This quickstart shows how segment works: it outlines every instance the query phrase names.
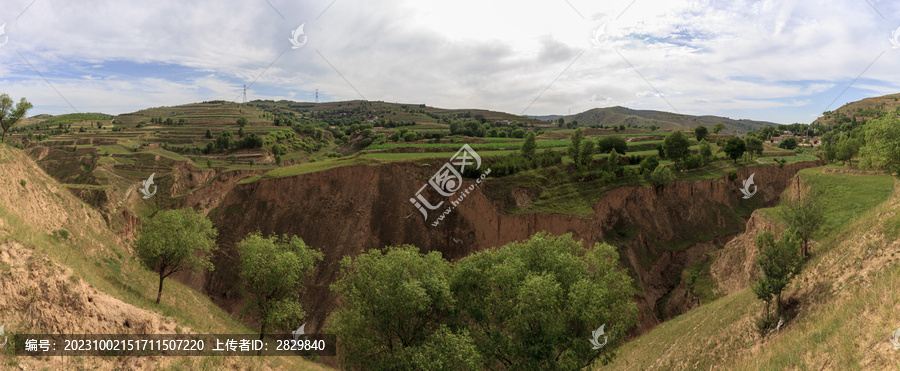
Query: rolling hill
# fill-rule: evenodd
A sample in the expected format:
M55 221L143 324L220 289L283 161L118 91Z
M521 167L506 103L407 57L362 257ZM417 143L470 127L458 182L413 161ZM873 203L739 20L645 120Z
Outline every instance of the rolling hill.
M559 116L548 116L544 118L563 117L566 122L577 120L580 126L605 125L605 126L622 125L639 127L645 125L654 125L663 130L690 129L703 125L711 128L715 123L722 122L726 127L723 133L738 134L768 126L776 126L778 123L745 119L735 119L710 115L696 116L651 110L636 110L624 107L616 106L615 107L597 108L573 115Z
M822 116L813 121L813 124L831 125L836 124L841 124L858 120L865 120L877 117L880 113L893 110L900 106L900 93L876 97L868 98L853 102L848 103L832 111L825 111Z

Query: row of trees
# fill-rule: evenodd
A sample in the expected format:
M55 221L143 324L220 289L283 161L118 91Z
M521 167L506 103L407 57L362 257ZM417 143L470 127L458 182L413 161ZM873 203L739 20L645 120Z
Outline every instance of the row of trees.
M240 287L246 300L245 311L260 321L260 338L271 330L288 332L302 321L305 314L300 303L303 280L314 272L316 262L322 259L322 253L312 249L296 236L262 236L259 232L247 235L237 246L240 256ZM212 271L214 267L210 260L211 255L217 248L215 242L217 232L208 218L191 209L178 210L162 210L142 222L140 232L133 245L136 255L144 265L159 275L156 303L160 303L165 279L175 273L188 270L201 271Z
M588 248L568 235L554 237L542 231L527 240L479 252L450 263L437 252L423 254L414 246L393 247L343 259L339 280L332 286L343 306L329 318L328 329L344 340L339 344L342 367L353 370L492 369L544 370L549 369L577 370L592 365L595 360L609 361L630 328L636 325L636 305L632 299L634 292L630 276L618 267L618 255L614 246L600 243ZM591 349L591 332L603 325L606 333L597 340L607 344L599 350Z
M327 329L340 337L342 366L349 369L400 370L434 369L434 365L456 370L492 368L523 369L580 369L591 365L595 360L610 361L629 330L636 325L637 311L631 277L619 267L616 247L600 243L588 248L568 235L554 236L541 232L527 240L476 253L451 264L435 251L424 255L414 246L392 247L342 259L340 279L331 287L343 305L328 320ZM259 320L261 339L266 333L288 332L304 320L305 312L300 303L304 280L312 274L323 256L295 236L265 236L253 232L236 244L240 255L240 287L246 300L245 312ZM183 270L213 271L210 256L216 248L217 231L203 214L187 209L161 211L144 221L133 246L141 262L160 276L157 303L161 301L164 279ZM592 350L591 332L604 325L604 348Z

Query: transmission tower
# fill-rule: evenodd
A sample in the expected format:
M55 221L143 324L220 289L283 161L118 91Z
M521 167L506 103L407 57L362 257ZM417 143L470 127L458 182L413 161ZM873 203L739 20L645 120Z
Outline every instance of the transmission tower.
M316 89L315 102L318 103L318 89Z
M244 84L243 89L243 103L247 103L246 84L245 86Z

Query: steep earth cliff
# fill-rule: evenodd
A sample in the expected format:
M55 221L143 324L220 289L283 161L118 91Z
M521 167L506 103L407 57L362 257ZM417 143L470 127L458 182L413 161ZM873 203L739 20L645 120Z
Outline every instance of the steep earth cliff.
M434 172L436 168L408 163L395 163L378 166L345 167L307 174L236 185L210 214L219 231L220 252L215 258L216 270L206 278L202 288L228 310L238 311L241 299L236 291L235 243L247 234L258 230L265 234L296 234L326 256L311 281L304 304L310 316L310 328L317 330L337 304L328 287L338 276L340 259L374 248L410 243L425 251L440 251L447 259L458 259L474 252L522 239L543 230L556 234L569 233L588 244L607 240L619 246L623 262L636 278L641 294L635 298L641 307L640 320L645 330L657 323L656 302L675 287L683 269L712 249L719 249L724 242L710 246L701 242L743 231L743 216L756 208L774 204L795 173L816 163L808 161L779 168L774 166L748 168L739 171L735 181L722 178L676 183L660 189L634 186L621 187L608 192L593 206L594 216L586 217L552 214L508 215L476 186L438 226L432 226L433 217L426 221L409 200ZM754 174L758 192L750 199L742 199L741 181ZM475 183L467 180L464 189Z

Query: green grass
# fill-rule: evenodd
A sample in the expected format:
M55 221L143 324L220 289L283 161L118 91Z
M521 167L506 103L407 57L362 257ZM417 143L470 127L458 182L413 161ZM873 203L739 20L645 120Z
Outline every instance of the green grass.
M713 301L716 285L706 273L709 262L699 263L686 271L683 279L696 272L694 293L707 300L703 306L665 322L621 347L614 362L606 368L596 363L592 369L666 370L679 369L750 369L771 370L794 369L894 369L900 365L889 349L888 334L897 327L894 319L900 300L900 267L897 263L900 256L889 259L886 267L865 273L866 278L853 272L840 285L844 290L832 291L832 279L859 266L856 261L894 252L883 249L894 239L889 235L894 227L900 225L900 218L884 217L897 211L888 201L895 181L889 176L822 174L822 167L800 170L799 175L804 183L826 189L825 224L817 239L820 244L804 269L805 276L794 280L786 292L789 296L798 285L822 285L825 294L814 294L815 299L801 296L800 300L822 300L819 304L801 303L801 314L778 333L759 339L752 321L760 314L761 303L749 289ZM777 215L778 207L759 210L767 215ZM854 243L866 234L865 244ZM880 230L885 231L885 237L878 238ZM847 260L840 259L854 252Z
M459 143L386 143L378 145L370 145L364 149L369 150L403 148L427 148L431 149L440 148L458 148L463 144ZM513 148L517 149L522 146L520 142L491 142L489 143L471 143L470 146L474 149L509 149ZM543 140L541 141L536 141L538 148L546 148L565 147L569 145L570 140Z
M821 238L842 230L853 220L857 219L861 214L888 199L893 191L894 181L890 175L860 175L828 174L822 173L822 168L811 168L800 171L801 182L824 190L823 203L825 218L821 229L813 238ZM764 212L775 220L781 220L779 214L781 206L764 210Z

